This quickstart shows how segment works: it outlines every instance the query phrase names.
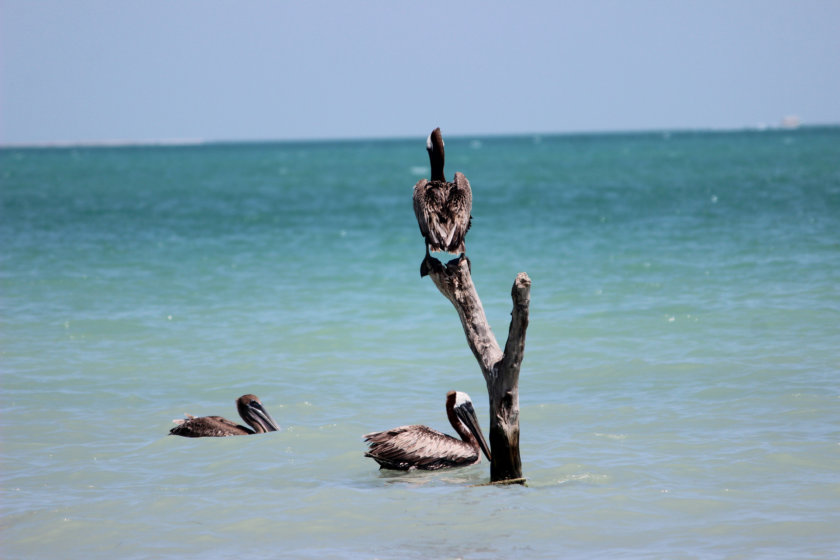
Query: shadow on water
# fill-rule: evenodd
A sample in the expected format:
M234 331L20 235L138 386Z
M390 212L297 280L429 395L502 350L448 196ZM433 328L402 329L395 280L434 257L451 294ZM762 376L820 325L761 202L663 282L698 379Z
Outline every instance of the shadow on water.
M488 464L483 462L469 467L453 469L446 469L435 471L425 471L421 470L399 471L384 469L379 470L375 482L383 482L387 485L405 485L409 487L430 487L434 488L455 485L466 486L481 484L489 482Z

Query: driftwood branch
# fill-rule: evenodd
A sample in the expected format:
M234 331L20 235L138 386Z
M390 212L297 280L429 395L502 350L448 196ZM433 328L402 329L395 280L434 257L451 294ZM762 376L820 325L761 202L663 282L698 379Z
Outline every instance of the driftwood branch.
M518 385L518 375L524 355L525 339L527 329L529 322L529 312L531 280L526 273L522 272L517 275L511 291L513 305L512 316L501 369L514 377L510 380L514 385Z
M491 482L519 480L523 482L519 444L519 409L518 386L519 374L524 353L525 340L529 317L530 290L531 282L526 273L519 273L512 288L513 311L504 353L500 347L487 321L482 305L472 281L469 260L463 256L452 260L445 266L432 257L426 257L424 264L437 288L453 305L458 312L469 346L480 366L488 389L491 417L489 439L492 453L491 468Z
M433 257L428 258L436 263L430 267L430 276L438 289L453 305L457 311L466 335L467 341L485 376L496 368L497 363L503 359L503 353L488 323L481 303L471 278L469 261L466 257L454 259L448 263L445 268Z

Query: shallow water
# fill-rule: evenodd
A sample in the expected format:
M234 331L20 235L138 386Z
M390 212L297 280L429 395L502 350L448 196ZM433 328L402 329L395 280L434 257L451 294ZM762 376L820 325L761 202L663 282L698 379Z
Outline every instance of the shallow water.
M410 422L450 432L442 405L447 390L468 391L486 428L485 386L452 307L418 271L424 249L411 208L411 187L428 172L423 140L151 147L0 150L0 364L2 368L2 557L217 558L575 558L834 557L840 554L840 382L840 128L786 131L447 139L448 173L461 169L474 187L473 227L467 239L474 281L498 338L507 334L511 283L520 270L532 277L531 320L520 383L522 461L528 487L486 487L488 464L437 473L385 473L363 455L362 434ZM173 420L185 412L235 417L234 399L247 391L257 393L284 430L257 437L192 440L165 436Z

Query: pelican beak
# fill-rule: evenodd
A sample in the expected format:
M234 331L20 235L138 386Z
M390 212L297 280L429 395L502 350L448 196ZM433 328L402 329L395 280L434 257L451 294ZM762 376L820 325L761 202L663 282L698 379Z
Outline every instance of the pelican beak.
M454 408L455 413L458 417L467 427L471 433L475 436L482 451L488 460L492 460L490 450L481 430L477 417L471 402L466 402Z
M263 427L265 432L275 431L279 431L280 427L269 413L264 408L259 402L253 401L248 405L248 409L254 419Z

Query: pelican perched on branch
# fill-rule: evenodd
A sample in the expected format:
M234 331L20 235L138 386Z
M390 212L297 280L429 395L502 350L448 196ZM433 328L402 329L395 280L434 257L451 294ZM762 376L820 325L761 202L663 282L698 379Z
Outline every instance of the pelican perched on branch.
M470 184L462 173L456 171L453 182L446 181L444 173L444 145L440 128L436 128L427 139L427 151L429 155L431 170L431 180L421 179L414 187L413 206L421 233L425 240L426 256L421 266L421 277L428 274L431 261L429 252L445 252L458 254L465 257L465 244L464 239L471 225L471 214L472 196Z
M264 408L258 397L252 394L247 394L237 399L236 403L238 411L243 420L254 429L250 429L219 416L196 417L186 414L186 419L173 420L177 425L170 430L170 435L177 435L187 437L220 437L242 435L250 435L280 430L276 422Z
M490 460L490 451L482 433L470 398L465 392L451 391L446 396L446 409L449 420L456 432L461 436L460 440L422 425L401 426L387 431L366 434L364 438L369 445L369 449L364 456L372 458L380 464L380 468L403 470L418 469L433 470L471 465L481 461L480 450Z

